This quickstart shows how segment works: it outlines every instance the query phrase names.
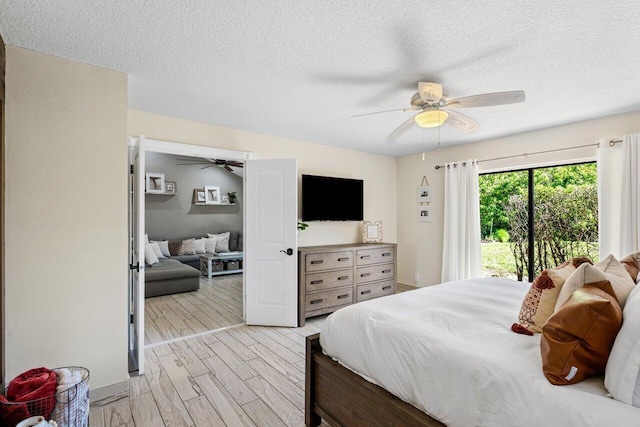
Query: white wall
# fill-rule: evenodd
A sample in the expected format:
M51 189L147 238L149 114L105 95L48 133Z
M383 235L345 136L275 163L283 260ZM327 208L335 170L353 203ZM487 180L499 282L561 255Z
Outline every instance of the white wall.
M299 175L310 174L362 179L365 181L365 204L364 215L365 219L383 221L384 241L396 243L397 239L396 202L396 158L376 155L322 145L217 126L133 110L129 110L128 119L128 135L135 137L143 134L147 138L234 150L255 152L258 158L297 158ZM309 227L299 235L298 246L361 242L361 222L311 222Z
M39 366L54 367L76 365L90 368L92 389L127 381L127 153L126 142L127 78L125 74L14 47L8 45L6 77L6 283L5 295L6 325L5 331L6 379L10 380L25 370Z
M623 134L640 132L640 112L592 120L519 135L427 152L424 162L419 154L398 158L398 282L423 286L440 283L441 273L443 236L444 174L443 170L434 170L435 165L442 165L446 162L476 158L480 160L597 143L600 139L611 138L619 139ZM596 147L586 147L581 149L561 151L547 154L524 156L497 161L479 163L480 172L504 170L551 164L563 164L583 160L595 160ZM420 184L422 176L426 176L432 188L433 200L432 205L433 223L417 223L417 202L416 189ZM413 282L413 273L418 273L420 279L418 283Z
M214 166L203 169L206 165L198 164L193 165L188 161L183 160L186 156L151 152L147 152L145 160L147 172L165 173L165 181L175 181L177 186L177 194L173 196L153 194L147 194L145 202L145 231L152 240L168 240L186 237L200 237L205 236L209 233L215 233L227 231L237 231L242 232L243 226L242 204L243 184L243 178L222 168ZM235 191L240 202L233 205L217 205L201 206L192 204L194 188L201 188L206 185L219 186L222 194Z

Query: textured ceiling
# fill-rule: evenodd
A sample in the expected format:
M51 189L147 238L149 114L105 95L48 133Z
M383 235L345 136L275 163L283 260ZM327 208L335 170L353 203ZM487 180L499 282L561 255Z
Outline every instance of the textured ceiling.
M93 0L3 0L0 9L0 32L8 44L118 70L129 74L129 108L252 131L393 156L404 155L437 148L438 137L443 146L456 145L640 109L640 1L525 1L327 0L322 1L270 0L216 1L136 0L105 1ZM522 104L460 110L480 123L480 129L469 136L449 127L425 130L414 127L390 143L385 137L413 113L398 112L355 118L351 115L407 107L420 80L440 82L452 98L495 91L524 90L528 100Z

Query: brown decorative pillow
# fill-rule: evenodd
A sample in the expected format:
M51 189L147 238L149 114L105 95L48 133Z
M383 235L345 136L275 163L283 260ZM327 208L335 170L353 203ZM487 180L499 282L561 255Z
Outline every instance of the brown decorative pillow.
M603 371L618 332L622 324L622 311L618 303L611 285L608 281L591 283L576 290L562 307L548 319L543 328L540 347L545 377L553 384L558 385L574 384Z
M553 269L544 270L540 275L536 277L527 294L524 299L518 316L520 323L514 323L511 328L515 332L528 335L541 332L543 326L552 314L561 288L565 281L576 269L572 262L567 262Z
M181 245L182 247L182 241L169 241L168 245L171 256L175 256L180 255Z
M636 283L638 278L638 274L640 273L640 251L629 254L620 260L620 264L623 266L630 276L632 280Z

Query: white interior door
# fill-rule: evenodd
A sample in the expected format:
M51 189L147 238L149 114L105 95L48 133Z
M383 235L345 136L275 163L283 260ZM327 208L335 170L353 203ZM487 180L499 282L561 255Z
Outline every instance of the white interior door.
M297 263L297 164L295 159L271 159L269 160L248 160L245 165L245 198L246 214L244 252L245 298L245 322L251 325L286 326L297 327L298 309Z
M130 163L132 167L130 175L130 221L130 237L131 267L130 271L131 301L130 310L133 324L130 343L139 374L144 374L144 289L145 283L144 272L145 219L144 210L145 196L144 192L145 186L145 179L144 172L145 164L144 137L140 136L139 140L130 142Z

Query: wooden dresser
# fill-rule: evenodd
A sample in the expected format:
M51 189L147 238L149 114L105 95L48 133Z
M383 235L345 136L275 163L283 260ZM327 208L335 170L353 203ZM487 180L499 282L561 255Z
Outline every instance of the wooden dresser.
M374 244L364 243L302 247L298 250L299 292L299 326L304 326L306 318L333 312L342 307L365 300L395 293L396 287L396 245L387 243Z

